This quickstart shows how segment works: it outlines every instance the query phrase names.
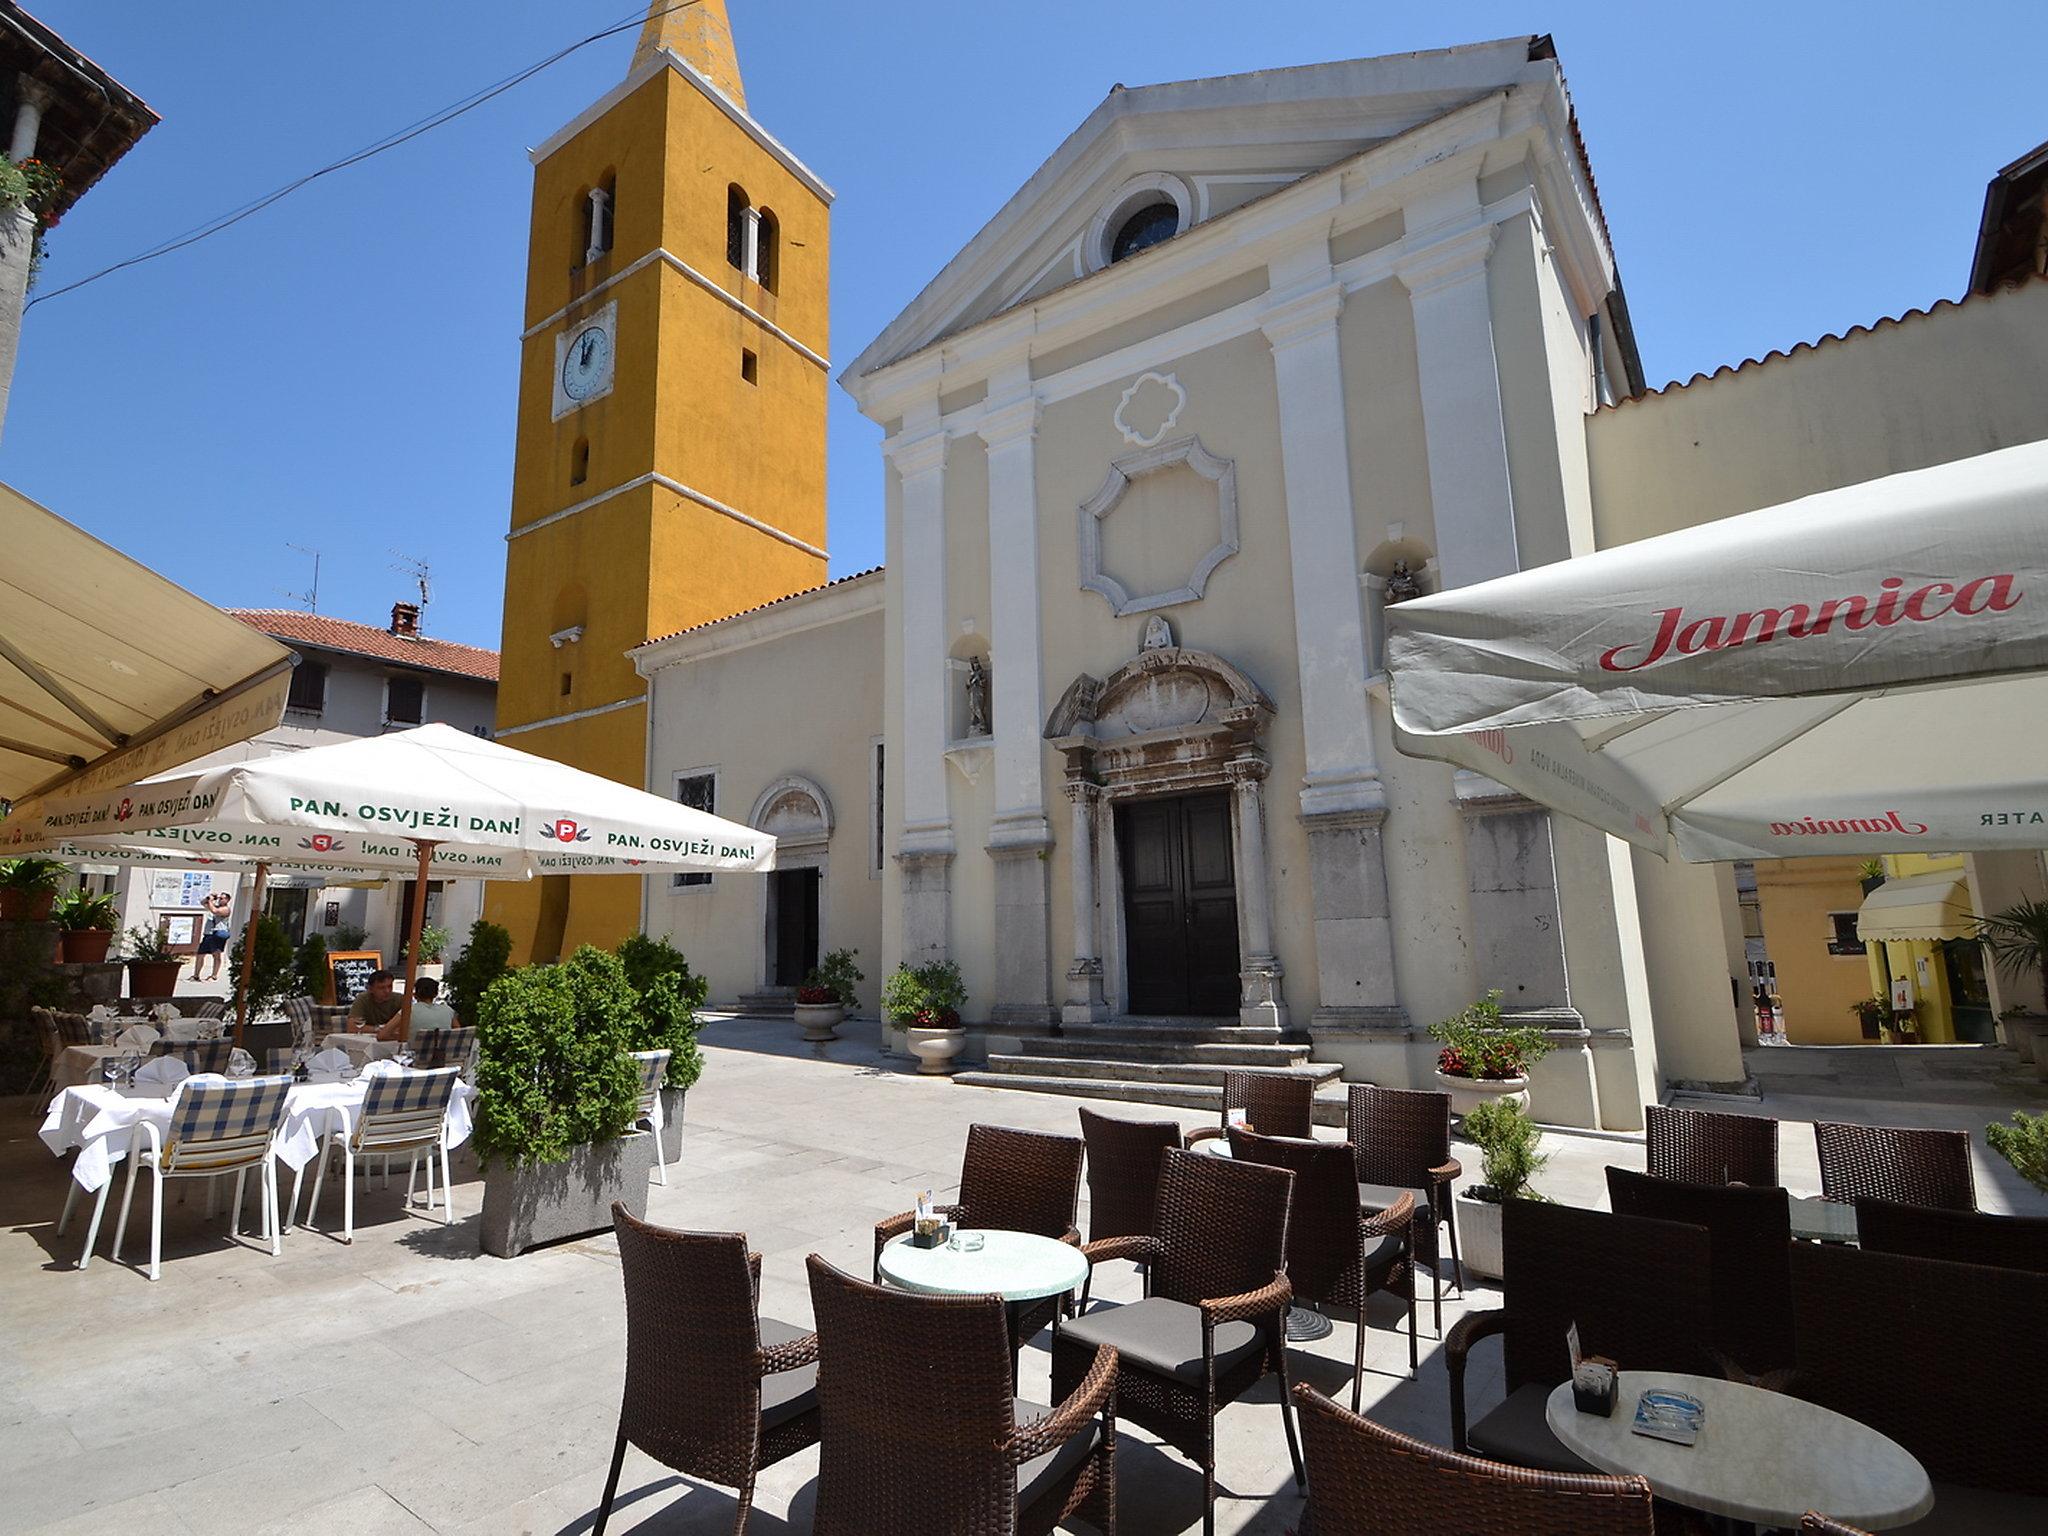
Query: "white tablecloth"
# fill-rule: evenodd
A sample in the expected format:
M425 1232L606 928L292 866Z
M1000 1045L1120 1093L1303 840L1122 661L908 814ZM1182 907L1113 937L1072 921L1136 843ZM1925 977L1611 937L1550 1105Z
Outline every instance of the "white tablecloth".
M131 1053L124 1048L111 1045L70 1045L60 1052L52 1072L52 1090L98 1083L103 1079L103 1064L107 1058Z
M392 1058L401 1048L401 1041L380 1041L373 1033L337 1032L326 1035L321 1042L323 1048L338 1048L348 1053L358 1067L370 1060Z
M175 1091L118 1091L103 1084L66 1088L51 1105L40 1130L41 1139L56 1156L79 1147L73 1178L88 1192L98 1191L112 1175L114 1165L126 1154L137 1126L152 1119L162 1132L170 1125ZM296 1172L315 1157L323 1134L350 1125L363 1106L369 1082L360 1078L354 1082L296 1083L288 1095L285 1116L275 1143L277 1157ZM449 1146L460 1146L470 1135L475 1087L457 1080L446 1123Z

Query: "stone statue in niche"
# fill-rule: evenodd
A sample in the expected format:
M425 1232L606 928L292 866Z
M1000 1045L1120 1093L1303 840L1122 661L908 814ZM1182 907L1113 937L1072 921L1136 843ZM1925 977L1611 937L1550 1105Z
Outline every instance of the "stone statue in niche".
M989 736L989 677L987 668L979 656L969 658L965 687L968 722L968 737Z
M1423 595L1423 588L1405 560L1397 560L1386 580L1384 594L1384 604L1391 605L1407 601Z
M1174 649L1175 639L1168 620L1162 615L1155 614L1148 619L1141 646L1142 651Z

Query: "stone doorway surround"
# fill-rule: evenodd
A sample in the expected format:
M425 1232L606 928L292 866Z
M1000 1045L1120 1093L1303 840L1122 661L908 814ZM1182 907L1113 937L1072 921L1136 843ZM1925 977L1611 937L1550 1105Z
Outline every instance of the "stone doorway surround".
M830 948L829 843L834 824L831 803L821 785L802 775L787 775L772 782L758 795L746 824L777 837L777 869L818 869L818 951L821 958ZM795 988L776 984L777 917L771 879L755 881L759 889L757 930L761 936L757 960L757 990L741 1000L755 1006L773 1004L778 1013L794 1004Z
M1072 951L1062 1020L1077 1025L1108 1018L1125 997L1119 857L1113 808L1119 801L1219 787L1230 791L1239 935L1241 1026L1280 1031L1289 1025L1282 970L1274 951L1262 788L1270 765L1260 742L1274 715L1273 702L1249 676L1219 655L1178 647L1164 619L1154 618L1139 654L1102 680L1083 674L1070 684L1048 718L1043 734L1065 756L1065 789L1072 808L1070 834Z

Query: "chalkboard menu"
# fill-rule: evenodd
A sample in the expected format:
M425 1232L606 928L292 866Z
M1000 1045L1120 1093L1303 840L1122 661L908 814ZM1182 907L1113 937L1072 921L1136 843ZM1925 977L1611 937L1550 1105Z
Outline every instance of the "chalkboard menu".
M383 965L380 951L331 951L328 955L331 1000L334 1004L347 1006L366 989L370 976Z

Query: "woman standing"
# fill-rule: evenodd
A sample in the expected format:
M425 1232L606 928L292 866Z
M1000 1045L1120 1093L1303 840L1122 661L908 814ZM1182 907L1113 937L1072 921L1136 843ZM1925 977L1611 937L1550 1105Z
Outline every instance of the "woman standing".
M202 933L191 980L200 981L220 978L224 956L230 935L229 919L233 904L233 895L225 891L214 891L202 901ZM213 962L210 974L204 970L209 956Z

